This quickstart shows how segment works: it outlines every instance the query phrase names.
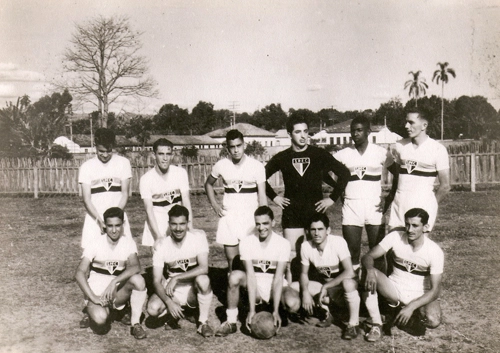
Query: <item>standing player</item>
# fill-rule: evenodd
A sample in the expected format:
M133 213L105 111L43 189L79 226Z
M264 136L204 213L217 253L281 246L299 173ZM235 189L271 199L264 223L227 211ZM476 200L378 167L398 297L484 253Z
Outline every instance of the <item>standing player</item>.
M284 197L278 195L267 182L266 187L267 196L283 209L282 224L284 235L291 245L291 261L296 255L297 240L305 234L304 230L310 217L316 212L325 212L339 197L343 193L350 176L349 170L324 149L308 145L308 124L302 117L292 116L287 120L287 131L291 138L292 146L272 157L265 167L267 179L280 170L283 176L285 190ZM337 186L328 198L323 198L322 184L324 175L331 171L338 177ZM291 282L292 278L290 269L287 269L287 280Z
M82 164L79 170L79 176L78 181L81 185L84 205L87 211L83 228L81 245L84 249L95 242L104 233L105 227L103 216L104 211L111 207L118 207L123 210L127 204L129 193L129 185L132 175L130 163L127 158L113 154L112 150L115 145L115 133L111 130L102 128L95 131L96 158L91 159ZM124 235L131 237L130 225L129 225L126 213L124 219Z
M286 305L290 312L297 313L301 307L311 316L315 307L328 307L328 303L339 301L343 295L348 303L350 316L348 324L342 336L343 339L350 340L356 338L358 334L360 299L357 289L357 283L346 241L341 237L330 234L329 220L325 213L315 213L310 220L308 228L311 240L303 243L301 249L301 269L300 281L291 283L292 293L286 299ZM334 321L328 309L326 319L316 325L319 327L329 327ZM320 282L310 280L309 274L310 265L314 269Z
M238 254L238 245L240 240L253 232L255 226L253 212L259 206L267 205L267 199L265 191L265 183L266 179L264 166L258 161L244 154L245 145L243 136L239 130L230 130L226 135L226 141L230 159L225 158L218 161L213 168L205 183L205 189L209 200L215 212L220 218L217 233L217 242L223 244L228 264L228 272L232 272L234 259ZM217 203L213 186L219 177L222 177L224 186L224 197L222 207Z
M416 111L407 114L405 127L410 137L397 142L392 152L395 164L399 172L398 181L393 183L393 188L389 200L395 195L391 206L389 225L391 229L404 228L404 213L412 208L424 208L429 214L429 232L433 228L437 216L438 204L450 190L449 169L449 159L447 151L444 146L427 135L427 130L430 120L420 112ZM439 186L434 194L434 184L436 176L439 181Z
M345 148L334 155L336 159L344 164L350 170L350 178L345 190L344 200L342 210L342 228L343 236L347 242L355 271L359 268L362 231L365 226L370 249L379 243L385 229L381 226L383 218L383 203L381 183L381 178L383 167L392 162L392 158L387 158L387 151L383 148L368 141L370 131L370 122L368 118L361 116L351 120L351 135L354 145ZM383 258L382 263L377 265L379 269L383 268Z
M174 205L179 204L185 206L191 214L191 208L188 177L187 173L183 168L171 165L173 154L173 144L165 138L160 138L153 144L156 166L144 174L140 180L140 191L146 211L147 219L145 223L142 241L142 245L148 246L152 246L161 238L166 237L168 226L168 212ZM191 222L188 228L192 229Z
M168 211L170 236L161 239L153 256L153 277L155 293L151 297L148 303L148 312L150 316L157 317L167 315L167 324L174 328L180 328L178 321L184 317L183 307L187 306L192 308L198 305L199 309L199 315L197 332L204 337L209 337L213 335L213 331L207 321L213 295L208 274L208 254L209 250L206 235L202 232L192 232L188 230L189 212L185 206L175 205Z
M281 325L281 319L279 313L279 307L282 296L285 297L288 290L287 282L284 278L285 269L290 255L290 244L281 236L273 232L274 222L274 214L268 206L260 206L254 213L256 229L257 234L248 236L240 240L239 249L245 271L235 269L229 274L227 296L227 319L216 332L216 336L224 337L237 331L237 323L240 288L247 288L249 303L249 313L246 320L246 325L249 330L252 319L256 312L256 304L264 303L272 303L272 309L275 325L279 329Z
M437 300L440 292L444 261L444 255L442 249L425 234L429 229L429 215L424 209L414 208L406 212L405 217L406 231L394 231L388 234L381 242L362 257L362 264L366 272L366 278L364 284L365 290L368 291L365 302L373 324L371 330L365 335L365 339L372 342L377 341L381 338L381 328L382 322L378 304L377 292L386 298L391 306L401 308L393 322L402 328L408 323L414 312L418 310L424 318L424 324L430 328L435 328L440 324L441 316L441 308ZM391 248L394 254L393 261L393 273L388 277L374 267L374 260L385 255Z
M123 236L124 211L117 207L112 207L105 211L103 217L105 225L106 236L99 237L92 243L84 249L82 258L76 272L75 279L88 300L86 308L91 321L95 325L91 325L96 333L105 334L110 330L110 314L112 309L122 310L130 299L131 311L131 333L137 339L146 338L146 332L140 324L140 318L143 306L147 298L147 293L144 278L140 275L141 267L137 255L137 246L131 238ZM90 274L87 281L87 275L90 270Z

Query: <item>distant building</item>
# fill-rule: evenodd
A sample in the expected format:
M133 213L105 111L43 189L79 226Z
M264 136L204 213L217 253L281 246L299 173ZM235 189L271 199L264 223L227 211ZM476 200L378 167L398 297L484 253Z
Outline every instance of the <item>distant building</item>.
M276 131L275 135L276 141L276 146L280 146L287 147L291 146L291 140L286 129L281 129L277 131Z
M185 147L193 146L200 150L211 149L218 149L222 148L222 144L216 140L208 136L204 135L151 135L151 136L144 149L147 150L152 151L154 142L160 138L164 138L171 142L174 146L173 150L180 150ZM134 151L142 151L142 144L138 143L135 139L131 139L137 144L131 149Z
M277 142L275 134L266 130L262 129L250 124L246 123L238 123L233 126L222 129L218 129L208 133L205 135L217 140L220 144L225 143L225 139L226 135L229 130L236 129L240 131L244 136L246 143L250 143L254 141L260 142L262 146L267 147L272 147L276 146Z
M316 141L318 145L346 145L351 143L350 125L353 119L348 120L323 129L312 136L311 139ZM392 132L385 125L372 125L371 127L370 142L380 144L391 144L403 138L397 134Z

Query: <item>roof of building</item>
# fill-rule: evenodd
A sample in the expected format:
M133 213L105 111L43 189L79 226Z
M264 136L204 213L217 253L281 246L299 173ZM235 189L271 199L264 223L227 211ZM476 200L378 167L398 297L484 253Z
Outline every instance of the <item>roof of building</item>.
M225 137L228 131L234 129L238 130L246 137L275 137L275 134L266 130L262 129L250 124L246 123L238 123L234 125L235 126L215 130L206 134L207 135L213 138L218 138Z
M353 119L350 119L343 122L327 127L323 129L328 133L350 133L350 126ZM383 125L371 125L371 131L374 132L378 132L385 128L385 126Z
M171 142L175 145L217 145L221 143L206 135L151 135L147 145L151 145L160 138L165 138Z

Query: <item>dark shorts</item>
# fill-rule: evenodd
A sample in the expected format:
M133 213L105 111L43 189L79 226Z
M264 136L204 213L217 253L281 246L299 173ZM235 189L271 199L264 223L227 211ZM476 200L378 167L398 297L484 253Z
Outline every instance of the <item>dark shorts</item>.
M308 223L312 216L315 212L315 204L295 204L291 203L290 205L284 208L282 216L282 228L306 228Z

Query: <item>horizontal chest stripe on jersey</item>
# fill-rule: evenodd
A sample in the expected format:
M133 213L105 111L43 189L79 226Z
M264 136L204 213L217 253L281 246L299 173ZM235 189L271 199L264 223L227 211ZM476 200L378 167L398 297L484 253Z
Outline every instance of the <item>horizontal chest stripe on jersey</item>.
M91 267L91 271L95 272L100 274L117 276L123 273L124 269L122 270L116 270L112 273L109 272L109 270L97 267L96 267L92 265Z
M437 171L430 172L426 172L417 170L413 170L410 174L404 166L401 167L399 174L420 176L423 177L435 177L438 175Z
M323 277L328 278L334 278L338 276L339 274L339 266L317 266L319 267L314 267L318 274Z
M108 189L102 186L94 188L91 189L91 194L94 194L106 192L121 192L121 185L117 186L112 186Z
M257 191L257 187L247 188L242 187L238 192L236 189L229 187L225 187L224 190L225 193L256 193Z
M252 265L254 269L255 272L262 273L266 273L273 274L275 273L278 262L277 261L261 260L252 260Z
M396 262L396 260L393 260L393 265L400 270L416 275L422 276L426 276L430 275L430 271L426 271L410 270L405 266Z
M166 201L168 200L162 201L153 201L153 206L162 207L168 206L174 204L182 202L182 197L180 196L173 198L172 202Z
M381 175L370 175L366 174L361 178L356 174L354 174L350 176L349 181L380 181L381 179Z
M167 273L170 274L179 273L183 273L189 271L194 268L197 267L197 264L191 264L184 268L176 267L178 268L167 268Z

